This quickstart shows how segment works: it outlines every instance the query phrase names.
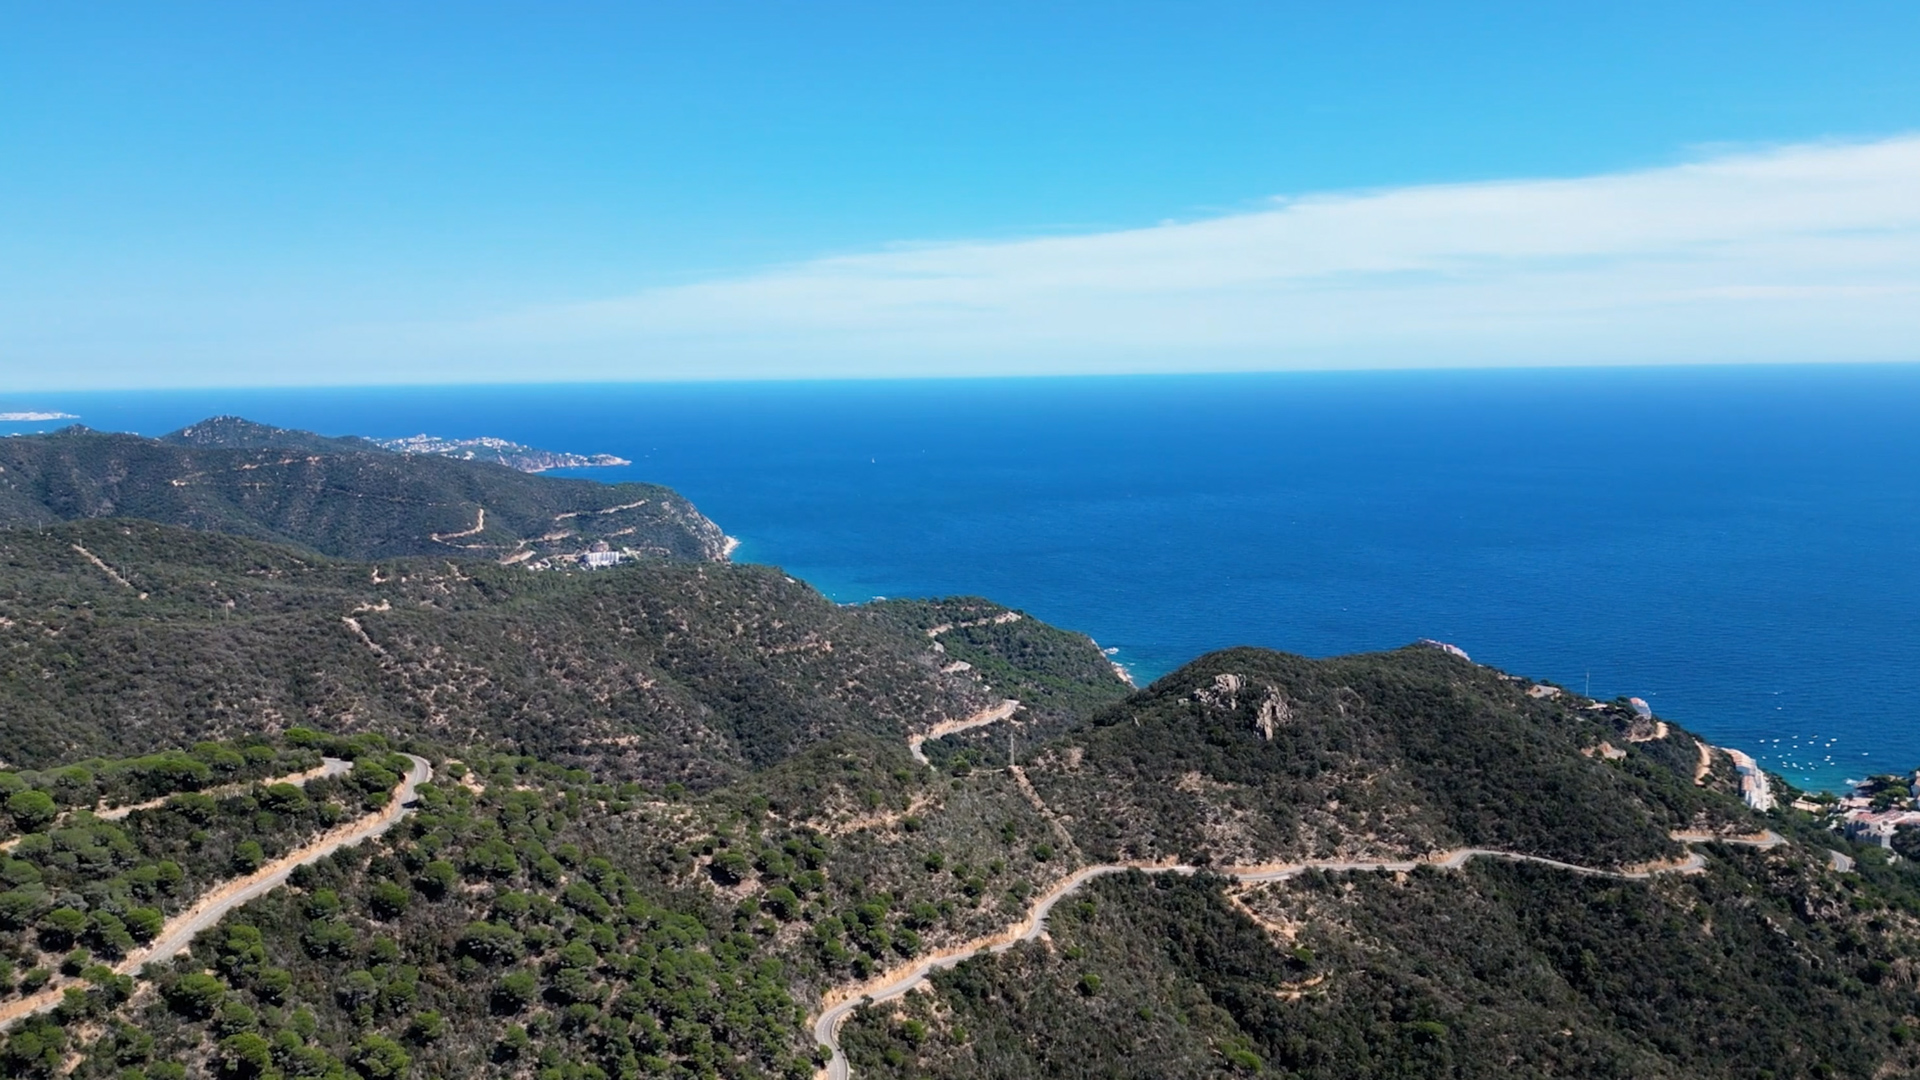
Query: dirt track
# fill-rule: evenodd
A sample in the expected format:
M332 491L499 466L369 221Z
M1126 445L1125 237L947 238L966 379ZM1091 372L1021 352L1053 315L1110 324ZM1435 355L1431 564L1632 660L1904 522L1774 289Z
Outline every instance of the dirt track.
M941 721L924 733L909 735L908 747L911 754L920 764L932 766L921 749L924 742L990 724L1010 718L1019 707L1020 701L1007 699L992 707L959 720Z
M830 1061L818 1075L819 1080L850 1080L850 1068L838 1044L838 1030L855 1008L900 997L925 981L933 972L950 968L979 953L998 953L1039 937L1056 903L1096 878L1132 870L1154 873L1193 874L1199 868L1184 864L1144 864L1130 863L1088 866L1057 883L1033 903L1024 919L1000 932L941 951L857 985L827 994L812 1029L816 1042L830 1051ZM1624 880L1644 880L1667 873L1696 873L1704 869L1705 859L1696 852L1676 864L1622 871L1593 868L1532 855L1488 849L1462 848L1420 860L1331 861L1213 869L1214 873L1248 884L1284 881L1311 870L1331 872L1409 872L1421 866L1458 870L1475 857L1534 863L1584 875ZM1675 834L1674 839L1687 843L1722 842L1770 849L1786 841L1770 830L1755 837L1728 838L1703 834Z
M192 907L169 920L153 942L112 966L116 974L132 974L147 964L168 959L184 950L198 933L217 924L229 912L283 884L296 867L322 859L343 847L352 846L384 833L407 814L417 786L430 780L433 769L425 759L409 754L411 769L396 788L389 803L380 810L335 829L247 875L229 881L202 896ZM58 1007L67 988L84 984L83 980L61 977L35 995L0 1005L0 1030L25 1017Z
M257 784L264 786L286 783L302 786L314 779L341 775L349 770L351 763L340 759L323 757L322 766L295 774L225 785L204 790L196 793L217 798L247 790ZM120 820L137 811L158 808L174 797L188 792L177 792L168 795L134 804L105 808L95 807L90 810L100 820ZM0 851L9 850L21 842L23 836L16 836L0 842ZM62 815L62 822L68 817L79 811L70 811Z

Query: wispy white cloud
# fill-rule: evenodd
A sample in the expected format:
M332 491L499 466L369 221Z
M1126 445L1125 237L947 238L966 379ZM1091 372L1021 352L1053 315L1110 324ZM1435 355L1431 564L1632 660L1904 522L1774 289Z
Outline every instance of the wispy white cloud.
M1920 359L1920 136L1864 143L1803 145L1720 156L1676 166L1584 178L1439 185L1280 199L1251 212L1186 223L1070 237L904 245L607 300L536 309L428 335L409 344L451 358L539 356L546 375L604 377L1022 373L1559 364Z

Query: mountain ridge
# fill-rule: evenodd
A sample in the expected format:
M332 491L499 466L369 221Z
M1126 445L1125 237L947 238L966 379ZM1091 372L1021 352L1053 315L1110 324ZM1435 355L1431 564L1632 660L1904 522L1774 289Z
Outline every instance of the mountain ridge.
M596 543L638 555L719 562L732 548L724 533L675 491L657 485L592 481L530 475L492 463L392 453L364 440L331 438L228 418L215 418L157 439L71 427L53 433L0 438L0 525L31 525L93 517L135 517L291 544L345 559L432 555L508 560L534 566L569 566Z
M1090 639L977 596L840 606L776 568L697 558L638 558L594 573L534 572L416 512L388 516L395 554L345 558L285 540L285 500L310 496L315 512L388 489L417 507L476 490L474 537L532 519L574 489L489 466L392 454L233 420L171 444L77 431L0 443L0 592L0 757L6 851L0 853L0 1009L52 1005L6 1032L0 1068L31 1080L397 1080L493 1071L530 1080L802 1079L833 1066L864 1080L1113 1076L1336 1079L1443 1076L1885 1077L1920 1067L1920 870L1833 834L1789 804L1760 813L1742 804L1732 767L1679 724L1500 673L1433 644L1321 660L1245 646L1208 653L1135 691ZM143 942L332 830L375 819L397 824L290 872L285 884L223 915L167 963L121 972ZM933 957L956 962L913 993L866 1005L859 996Z

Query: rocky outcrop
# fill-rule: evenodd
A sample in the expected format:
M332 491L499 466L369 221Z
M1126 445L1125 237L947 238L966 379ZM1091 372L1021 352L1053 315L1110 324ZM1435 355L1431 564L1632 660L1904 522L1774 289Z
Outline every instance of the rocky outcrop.
M1292 709L1277 687L1262 683L1257 686L1257 702L1252 720L1252 727L1261 733L1266 741L1271 741L1279 728L1292 720ZM1193 696L1204 705L1227 712L1234 712L1239 709L1242 692L1248 692L1249 699L1253 699L1255 689L1244 676L1232 672L1215 675L1212 685L1195 691Z

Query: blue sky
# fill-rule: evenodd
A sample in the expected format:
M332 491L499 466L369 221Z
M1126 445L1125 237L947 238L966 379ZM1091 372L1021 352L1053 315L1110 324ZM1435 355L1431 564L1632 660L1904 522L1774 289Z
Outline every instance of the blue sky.
M1564 363L1914 359L1920 289L1920 5L1700 4L757 4L700 5L0 4L0 385L20 389L124 386L1095 372Z

